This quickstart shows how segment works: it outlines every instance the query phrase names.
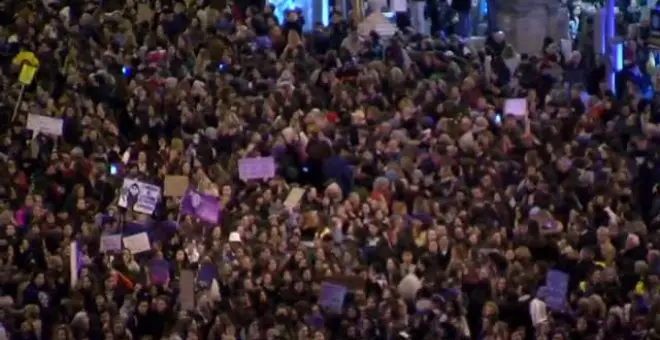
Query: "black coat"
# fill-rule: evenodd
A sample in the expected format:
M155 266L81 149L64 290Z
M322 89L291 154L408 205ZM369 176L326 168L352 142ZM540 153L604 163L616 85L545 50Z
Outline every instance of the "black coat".
M472 6L471 0L454 0L451 5L452 9L453 9L459 12L468 12L471 10L471 6Z

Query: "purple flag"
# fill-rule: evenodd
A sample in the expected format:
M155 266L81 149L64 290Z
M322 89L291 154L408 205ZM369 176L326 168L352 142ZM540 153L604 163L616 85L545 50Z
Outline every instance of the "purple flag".
M181 214L192 215L207 222L213 223L217 223L220 215L220 206L219 199L212 196L199 193L193 190L188 190L181 203Z
M266 179L271 178L275 176L275 162L273 157L255 157L251 158L243 158L239 160L239 175L240 179L244 180L261 179Z
M341 313L342 311L344 299L347 293L347 289L345 286L334 284L328 282L324 282L321 286L319 304L325 309L329 312L334 313Z
M129 236L141 233L142 232L146 232L148 233L151 227L151 223L148 221L132 221L130 222L125 222L122 228L121 232L123 236Z
M210 287L213 281L216 277L217 270L215 265L212 263L205 263L200 266L198 273L197 280L200 287Z
M166 260L162 259L153 259L149 264L149 268L150 280L152 284L157 285L163 285L167 283L170 278L170 265Z

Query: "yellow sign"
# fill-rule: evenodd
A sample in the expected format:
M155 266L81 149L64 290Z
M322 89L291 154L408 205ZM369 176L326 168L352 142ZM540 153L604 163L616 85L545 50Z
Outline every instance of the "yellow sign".
M12 63L17 66L27 63L34 66L38 68L40 64L39 60L36 55L32 52L28 51L21 51L13 58Z
M19 78L20 83L27 86L31 84L35 76L38 69L38 68L29 64L25 63L21 66L21 68L18 79Z

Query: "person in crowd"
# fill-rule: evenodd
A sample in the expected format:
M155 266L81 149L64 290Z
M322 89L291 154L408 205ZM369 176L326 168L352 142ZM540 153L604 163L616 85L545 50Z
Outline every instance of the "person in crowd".
M583 50L564 57L550 38L537 55L519 55L501 32L494 32L483 48L470 46L457 37L400 32L385 42L375 31L366 39L356 36L357 24L333 12L329 27L314 23L311 33L304 31L304 10L290 10L279 17L272 5L195 1L53 2L7 1L2 12L0 98L0 339L61 340L109 339L653 339L660 337L660 264L659 99L628 80L613 94L600 67L581 69ZM467 18L471 4L456 0L451 5Z

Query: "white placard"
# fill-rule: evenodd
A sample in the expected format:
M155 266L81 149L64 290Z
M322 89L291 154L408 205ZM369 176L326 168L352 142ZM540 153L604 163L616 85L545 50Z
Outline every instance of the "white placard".
M119 234L113 234L111 235L103 235L101 236L100 247L100 251L102 252L113 251L121 250L122 240L122 236Z
M27 129L35 132L39 132L50 135L61 136L63 133L63 120L59 118L54 118L46 116L34 114L28 114Z
M122 239L124 247L130 250L134 254L136 254L151 250L149 238L146 232L142 232L137 234L126 237Z
M560 47L563 55L566 61L569 61L572 55L573 49L572 45L572 41L568 39L561 39L560 41L561 45Z
M70 286L75 287L79 279L80 263L80 251L77 241L72 241L70 245Z
M523 118L527 116L528 109L527 108L527 100L524 98L511 98L505 100L503 114L506 115L513 115L517 117Z
M126 179L125 177L118 202L119 206L124 208L131 209L136 212L152 215L161 197L161 188L155 185L150 184L131 179Z

